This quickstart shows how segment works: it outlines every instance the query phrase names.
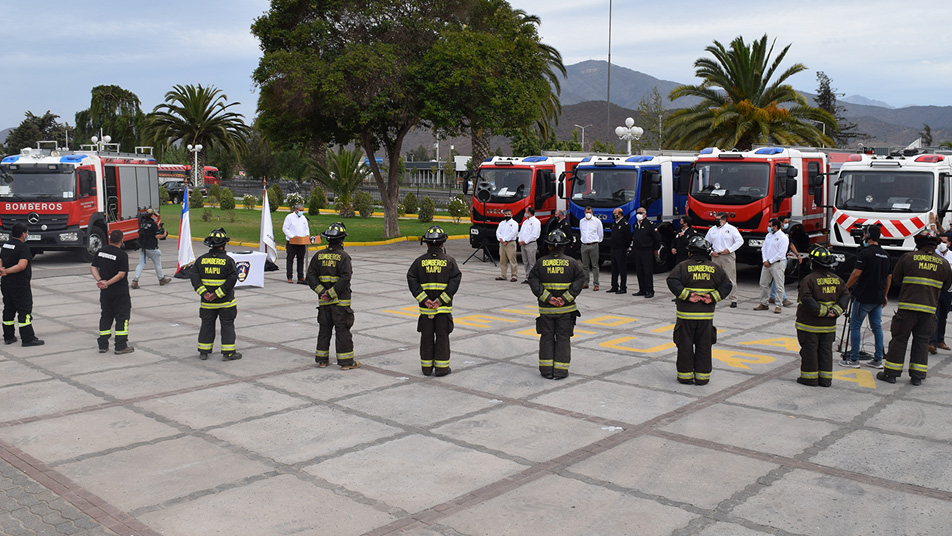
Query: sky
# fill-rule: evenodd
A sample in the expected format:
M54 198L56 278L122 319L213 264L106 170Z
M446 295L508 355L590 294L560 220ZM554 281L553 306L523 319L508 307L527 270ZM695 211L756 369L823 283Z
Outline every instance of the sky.
M75 112L89 107L91 88L99 84L114 84L138 94L144 111L151 111L175 84L201 84L218 86L250 123L255 114L257 93L251 77L261 53L249 26L271 6L267 0L100 0L94 3L63 0L31 1L2 0L3 20L0 24L0 64L4 71L0 85L0 130L20 124L27 110L39 115L49 110L72 125ZM800 62L808 67L789 81L799 91L816 92L816 71L824 71L839 94L864 96L897 107L912 105L952 105L952 33L948 29L952 6L948 0L901 3L872 0L839 0L784 2L734 0L720 3L696 0L651 1L615 0L611 1L611 63L667 80L695 85L693 61L708 54L703 49L717 40L726 46L738 35L750 42L766 34L776 41L775 53L791 44L781 70ZM513 7L541 18L541 40L559 50L566 65L592 59L608 59L609 0L509 0Z

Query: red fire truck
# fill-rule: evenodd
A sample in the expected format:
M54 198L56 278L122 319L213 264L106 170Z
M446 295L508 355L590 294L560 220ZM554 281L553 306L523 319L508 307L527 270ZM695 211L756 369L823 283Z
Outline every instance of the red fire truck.
M118 153L118 144L100 143L80 151L61 150L54 145L53 149L22 149L20 154L6 157L0 161L0 241L8 241L13 224L26 223L28 227L28 244L35 254L48 250L76 250L89 261L106 242L109 232L117 229L123 232L125 243L138 239L138 214L149 208L159 209L157 164L150 147L136 147L136 154Z
M536 211L535 215L541 222L544 236L549 227L548 222L554 218L557 210L566 208L565 194L568 190L562 181L582 160L582 156L549 156L507 157L496 156L486 160L480 165L473 193L471 216L470 243L473 248L487 247L492 253L497 250L496 230L506 208L511 210L515 220L520 223L524 220L526 208L532 205ZM560 191L556 192L558 183Z
M771 218L787 215L791 216L790 237L799 252L807 253L811 244L825 242L828 231L828 224L824 204L824 180L829 171L828 156L820 150L777 147L765 147L746 152L726 151L710 148L701 151L691 171L690 181L679 179L679 187L688 194L687 213L699 229L705 230L713 225L716 213L724 212L728 214L730 223L736 227L744 239L744 245L737 251L738 261L752 264L761 264L760 250ZM688 178L683 173L680 179Z

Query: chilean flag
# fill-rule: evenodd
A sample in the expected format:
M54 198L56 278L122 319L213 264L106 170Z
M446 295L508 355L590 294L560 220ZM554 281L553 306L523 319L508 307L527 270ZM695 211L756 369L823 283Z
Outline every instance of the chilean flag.
M187 268L191 266L196 259L192 246L189 209L189 188L186 181L183 197L182 206L182 210L178 240L178 261L176 277L183 278L189 277Z

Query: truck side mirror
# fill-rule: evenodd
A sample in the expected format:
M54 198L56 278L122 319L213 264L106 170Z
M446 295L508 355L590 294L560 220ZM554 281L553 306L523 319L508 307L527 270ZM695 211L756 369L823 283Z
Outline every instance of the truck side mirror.
M783 197L792 197L796 195L797 189L797 183L796 179L789 177L785 180ZM795 176L797 170L794 168L788 168L793 170ZM788 173L789 176L789 170Z
M787 166L786 169L786 177L791 178L797 177L798 175L798 171L795 167L791 166Z
M674 188L678 195L687 195L690 185L690 181L693 174L693 166L683 165L677 167L674 172Z

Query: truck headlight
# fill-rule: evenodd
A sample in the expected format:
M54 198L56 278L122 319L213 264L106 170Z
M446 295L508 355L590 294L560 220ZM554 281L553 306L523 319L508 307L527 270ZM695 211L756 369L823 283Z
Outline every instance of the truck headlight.
M763 246L764 240L760 239L752 239L748 240L748 246L751 247L760 248Z
M9 241L10 237L10 235L8 234L0 233L0 242L4 242Z
M473 235L479 235L479 233L480 233L478 228L472 227L470 230L470 234Z
M75 242L79 240L78 232L67 232L65 233L59 233L59 240L63 242Z

